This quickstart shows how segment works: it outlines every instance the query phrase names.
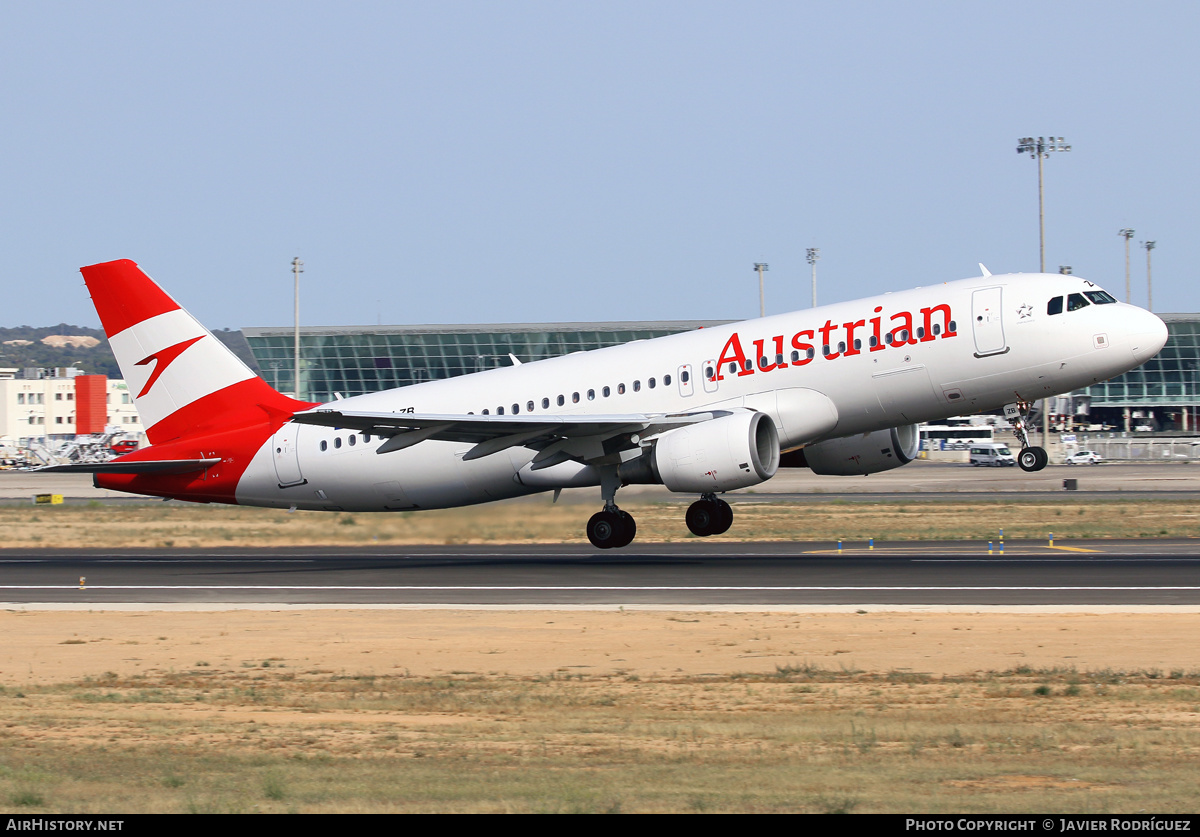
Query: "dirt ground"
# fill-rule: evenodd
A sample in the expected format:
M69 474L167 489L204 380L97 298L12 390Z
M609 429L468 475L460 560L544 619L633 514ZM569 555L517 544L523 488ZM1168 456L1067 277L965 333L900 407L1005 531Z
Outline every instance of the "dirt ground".
M190 670L202 665L208 672L264 667L363 675L411 674L417 676L464 674L530 676L563 672L588 675L626 674L669 678L708 674L771 673L782 667L811 666L832 671L905 672L952 676L1030 668L1087 671L1195 671L1200 668L1195 643L1200 614L1193 608L1114 612L1040 612L1035 609L956 612L873 610L869 608L786 612L591 610L330 609L166 611L125 610L91 611L11 609L0 613L0 687L57 683L114 673L122 678Z

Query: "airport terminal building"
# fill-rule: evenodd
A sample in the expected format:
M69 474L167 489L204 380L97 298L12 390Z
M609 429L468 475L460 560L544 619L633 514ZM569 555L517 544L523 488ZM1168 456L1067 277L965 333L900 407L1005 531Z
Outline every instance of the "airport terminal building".
M727 321L635 321L627 322L331 327L301 327L301 396L316 401L333 400L338 393L345 397L511 365L510 355L526 362L723 324ZM1137 370L1055 400L1054 413L1080 423L1101 424L1121 429L1131 424L1162 430L1194 431L1200 402L1200 314L1161 314L1170 335L1162 352ZM286 328L246 328L242 330L267 382L282 392L294 392L294 330Z

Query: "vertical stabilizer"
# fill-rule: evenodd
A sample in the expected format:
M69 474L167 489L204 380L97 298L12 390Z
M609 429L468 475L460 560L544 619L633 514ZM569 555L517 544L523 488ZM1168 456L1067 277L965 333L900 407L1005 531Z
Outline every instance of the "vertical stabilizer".
M281 422L293 412L312 405L278 394L167 294L131 260L120 260L85 267L81 270L110 343L152 445L267 422Z

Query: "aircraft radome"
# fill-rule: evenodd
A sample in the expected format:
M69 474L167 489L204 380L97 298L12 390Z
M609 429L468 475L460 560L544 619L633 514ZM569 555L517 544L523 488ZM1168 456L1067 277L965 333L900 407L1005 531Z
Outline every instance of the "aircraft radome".
M597 548L624 547L635 537L635 521L614 502L621 485L651 482L700 497L685 514L688 528L700 537L728 531L734 515L720 493L768 481L786 453L820 475L866 474L903 466L918 455L918 422L1001 408L1018 413L1019 463L1028 472L1046 466L1046 452L1027 443L1023 415L1032 401L1094 384L1139 366L1162 349L1168 335L1163 321L1077 276L1052 274L989 275L731 324L317 404L294 400L271 389L133 263L124 259L81 269L151 444L107 463L43 469L92 471L98 487L183 500L332 511L395 511L452 507L571 487L598 486L604 507L588 521L587 536Z

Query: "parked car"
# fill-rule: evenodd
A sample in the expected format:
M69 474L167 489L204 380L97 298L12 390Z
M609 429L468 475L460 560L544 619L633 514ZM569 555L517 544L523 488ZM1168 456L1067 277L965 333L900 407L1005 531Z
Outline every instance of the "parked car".
M1069 465L1078 464L1099 464L1103 459L1097 452L1089 450L1081 450L1071 453L1065 457L1065 463Z
M1006 444L994 443L977 443L970 446L969 459L971 466L1015 466L1018 462Z

